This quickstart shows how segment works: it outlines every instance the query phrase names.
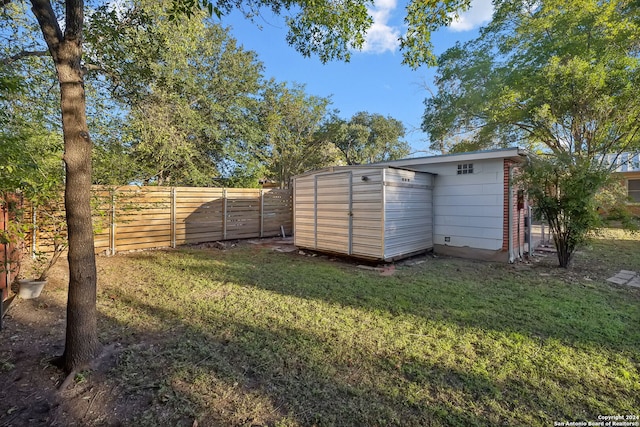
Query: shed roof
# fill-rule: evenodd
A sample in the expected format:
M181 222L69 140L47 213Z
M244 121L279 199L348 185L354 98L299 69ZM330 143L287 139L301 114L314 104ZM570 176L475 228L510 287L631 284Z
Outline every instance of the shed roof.
M510 159L518 161L522 161L529 153L525 150L518 147L511 147L509 148L495 149L461 153L456 153L440 155L401 159L377 163L373 165L384 165L398 167L411 168L411 166L452 162L461 162L490 159Z
M342 166L332 166L320 169L305 172L301 174L294 176L293 178L301 177L323 173L329 173L353 170L356 169L396 169L422 173L426 174L437 175L429 172L417 171L409 166L392 165L381 163L375 163L373 164L350 165Z

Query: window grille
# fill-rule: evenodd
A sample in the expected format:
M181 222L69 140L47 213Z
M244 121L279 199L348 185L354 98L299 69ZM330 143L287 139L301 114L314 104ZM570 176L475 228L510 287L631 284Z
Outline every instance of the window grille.
M458 164L457 167L457 174L459 175L468 174L472 174L473 172L473 165L472 163L469 163L465 164Z

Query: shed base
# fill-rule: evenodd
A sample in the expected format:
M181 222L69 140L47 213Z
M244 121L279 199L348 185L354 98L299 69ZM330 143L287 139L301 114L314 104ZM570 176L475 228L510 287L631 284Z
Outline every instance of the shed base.
M312 253L334 256L343 258L363 261L372 263L381 262L389 263L423 254L434 252L433 248L429 248L413 251L409 253L401 254L387 258L366 256L355 254L348 254L343 252L317 249L301 246L295 246L299 250L306 251Z
M419 250L394 256L385 258L383 261L388 262L392 262L424 254L429 253L431 253L435 250L431 247L429 248L421 249Z
M491 250L468 247L459 247L436 244L434 246L434 252L439 255L444 255L477 260L509 263L509 252L502 250Z

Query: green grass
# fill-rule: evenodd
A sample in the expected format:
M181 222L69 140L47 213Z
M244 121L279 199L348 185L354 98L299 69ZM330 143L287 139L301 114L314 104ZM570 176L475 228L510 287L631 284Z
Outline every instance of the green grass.
M430 259L419 265L398 267L394 276L384 277L343 262L285 254L254 248L238 248L227 252L194 250L158 251L115 257L102 269L110 283L100 283L99 309L109 327L103 327L103 341L122 340L135 346L121 354L113 375L130 398L144 403L134 423L144 425L190 425L195 418L202 425L361 425L436 426L553 425L553 421L597 420L598 415L637 414L640 407L640 291L607 285L603 279L615 268L640 269L640 241L628 240L622 255L616 256L621 241L599 240L578 255L574 270L565 271L542 264L518 267L445 258Z

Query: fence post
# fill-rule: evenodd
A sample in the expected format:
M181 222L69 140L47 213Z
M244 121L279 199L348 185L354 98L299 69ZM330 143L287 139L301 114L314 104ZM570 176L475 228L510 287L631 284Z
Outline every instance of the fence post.
M32 243L31 241L32 247L31 254L33 259L37 258L36 257L37 247L37 229L38 231L37 222L37 218L36 205L32 203L31 202L32 216Z
M109 251L112 256L116 254L116 194L115 190L111 190L111 203L110 234Z
M171 247L176 249L176 204L177 192L176 187L171 187Z
M260 237L261 239L264 235L264 189L260 189L260 213L259 211L260 219L260 229L259 234L260 232Z
M0 331L2 328L2 318L4 314L4 300L8 298L8 294L11 282L10 275L10 262L8 253L10 252L10 243L3 243L1 247L3 256L3 269L0 273L3 281L2 286L2 297L0 300ZM7 204L0 204L0 222L3 231L7 231L9 219L8 214L8 207L4 206Z
M223 187L223 240L226 240L227 234L227 189Z

